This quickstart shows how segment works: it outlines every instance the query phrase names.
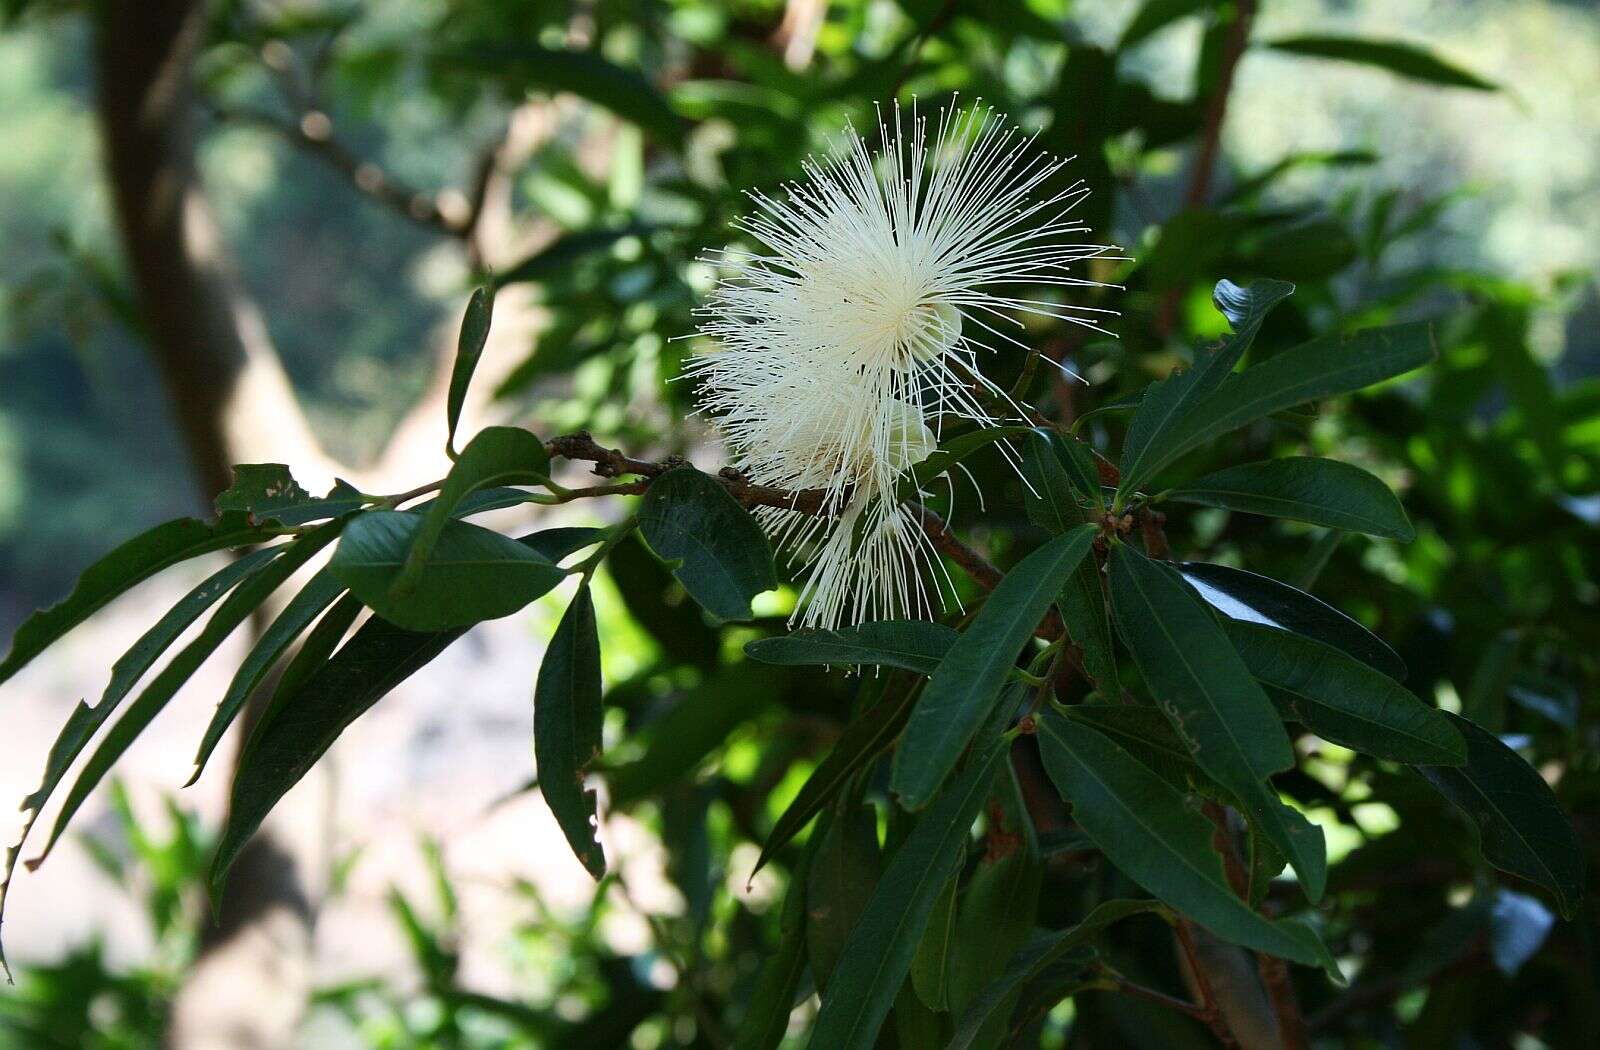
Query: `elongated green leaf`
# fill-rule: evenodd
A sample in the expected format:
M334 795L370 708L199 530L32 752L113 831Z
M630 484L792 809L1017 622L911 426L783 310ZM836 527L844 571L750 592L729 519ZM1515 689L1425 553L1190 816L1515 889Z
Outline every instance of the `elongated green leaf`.
M1065 581L1088 553L1097 530L1094 525L1083 525L1042 545L1013 568L997 586L970 625L950 649L915 706L895 756L891 785L904 807L914 810L927 804L958 761L963 750L995 706L1003 684L1023 646L1032 635Z
M950 960L959 947L956 942L956 923L958 912L959 869L962 865L957 863L957 873L948 880L936 900L927 926L914 954L909 976L915 994L926 1007L937 1012L949 1012L948 980Z
M1281 693L1289 716L1329 740L1378 757L1419 764L1459 765L1466 761L1466 747L1445 713L1425 704L1398 683L1322 642L1267 626L1235 621L1227 623L1227 634L1253 676Z
M1189 406L1160 432L1159 438L1130 463L1126 451L1120 492L1130 493L1166 466L1195 447L1256 420L1307 401L1347 393L1408 372L1435 358L1431 329L1425 322L1365 330L1349 335L1327 335L1281 353L1238 374L1197 404Z
M777 950L767 957L734 1038L731 1050L776 1050L786 1033L799 982L807 963L805 939L805 906L808 863L801 863L791 877L780 916L780 940Z
M1290 859L1313 903L1321 897L1326 879L1325 850L1321 832L1279 800L1267 781L1271 774L1291 767L1295 756L1273 705L1251 675L1210 610L1174 570L1145 558L1119 542L1110 555L1112 603L1117 626L1156 700L1183 737L1201 768L1237 798L1252 826Z
M39 855L25 863L32 870L45 860L85 800L119 758L216 648L282 583L336 537L343 523L336 520L292 542L273 560L252 572L232 591L198 635L157 674L111 728L80 771L58 813L50 834ZM8 854L8 865L13 864L22 846L20 841ZM46 799L42 795L37 799L41 808Z
M915 688L895 688L891 685L880 699L852 720L833 747L813 771L790 804L776 822L763 847L754 870L759 871L777 850L785 845L820 812L856 771L882 753L899 732L910 712L915 695Z
M470 296L459 332L456 358L453 365L447 397L447 449L453 452L457 426L471 380L485 348L492 321L495 289L491 286L476 288Z
M607 530L589 527L559 527L540 531L517 538L519 542L554 563L558 563L573 553L604 541L608 534Z
M1527 879L1551 891L1564 918L1576 918L1584 886L1584 852L1578 838L1550 788L1538 772L1496 736L1465 718L1446 714L1466 741L1467 761L1464 767L1432 766L1418 768L1429 782L1468 817L1479 835L1483 856L1496 868Z
M403 567L392 588L396 598L405 597L417 586L441 536L463 500L471 493L492 486L512 484L540 484L548 481L549 459L542 441L529 431L513 427L490 427L477 434L456 459L436 498L429 503L408 550Z
M1288 457L1227 468L1170 490L1167 499L1267 516L1285 518L1409 542L1416 534L1397 498L1382 481L1360 468L1333 460L1311 457Z
M264 631L237 671L206 729L195 760L195 769L185 787L197 781L216 746L272 667L306 628L322 614L345 591L343 586L324 569L315 575Z
M212 524L188 517L164 523L118 547L84 571L70 595L59 604L31 615L16 631L9 653L0 664L0 682L4 682L50 645L122 593L173 564L214 551L264 542L275 537L276 531L253 524L244 513L228 513Z
M1056 535L1085 522L1085 513L1078 503L1074 486L1049 434L1035 429L1024 445L1023 474L1029 484L1024 493L1025 510L1032 523Z
M346 593L316 624L307 635L299 650L287 664L279 678L269 701L255 720L245 741L246 751L253 739L261 734L289 698L297 695L302 685L331 658L349 632L351 627L366 609L354 595Z
M968 1050L978 1035L990 1025L1005 1003L1026 984L1108 927L1121 920L1139 914L1162 913L1164 906L1154 901L1128 900L1110 900L1098 905L1076 925L1063 930L1040 933L1013 956L1003 973L984 988L961 1013L954 1036L944 1050Z
M816 1050L870 1050L909 971L918 944L939 894L961 860L961 851L1007 749L997 743L984 747L967 769L940 794L893 855L847 943L825 993L808 1046Z
M410 632L375 616L367 621L332 658L309 675L293 695L285 697L272 717L264 721L242 752L232 786L227 820L212 862L210 882L213 901L219 901L228 871L265 816L331 746L344 729L392 689L439 654L464 633L464 629L430 632Z
M808 867L806 890L807 908L806 931L807 954L818 990L825 992L847 943L869 902L881 868L876 811L847 794L831 813Z
M1209 563L1191 562L1177 566L1182 575L1209 604L1232 619L1272 626L1323 642L1347 653L1395 680L1405 680L1407 668L1396 653L1385 643L1354 620L1311 595L1279 581L1247 571Z
M1098 690L1107 695L1116 695L1121 687L1107 605L1101 584L1101 570L1094 557L1086 557L1066 581L1056 602L1069 635L1081 650L1085 668Z
M1117 44L1117 50L1122 51L1130 49L1174 22L1207 9L1213 5L1214 0L1147 0L1126 26Z
M1492 92L1500 90L1498 85L1439 57L1427 49L1402 41L1329 35L1303 35L1272 40L1262 45L1274 50L1303 56L1338 60L1380 68L1402 77L1437 85Z
M897 667L930 676L959 636L955 630L942 624L917 620L892 620L871 622L835 630L802 629L782 636L752 641L745 646L746 655L762 662L787 665L864 665Z
M1268 312L1295 290L1291 283L1276 281L1259 281L1245 289L1229 281L1219 281L1212 296L1217 309L1227 317L1235 332L1214 349L1197 353L1193 368L1170 376L1148 387L1131 422L1121 458L1121 491L1132 491L1137 484L1176 456L1167 454L1171 434L1201 403L1224 383L1254 340Z
M605 874L605 858L595 836L596 803L594 793L584 788L584 777L601 750L603 717L599 643L592 600L587 585L577 590L547 649L538 675L535 696L534 743L540 790L579 861L597 879Z
M1203 777L1183 739L1160 709L1143 705L1119 703L1092 703L1075 705L1065 710L1066 717L1084 722L1113 741L1150 769L1181 790L1188 790L1193 779Z
M981 450L1001 441L1025 436L1032 433L1032 428L1019 426L989 426L965 433L941 443L939 447L927 457L907 469L900 482L898 493L901 499L915 499L925 485L933 479L954 469L962 462Z
M514 43L482 41L446 58L450 62L478 73L498 73L516 88L569 93L606 109L639 126L667 146L680 146L688 126L648 81L637 73L611 62L597 52L546 48L522 40Z
M770 548L762 530L716 480L688 466L667 471L652 482L643 499L639 514L639 527L646 542L658 557L674 565L673 574L708 613L722 621L750 619L752 597L777 586Z
M367 606L386 619L409 630L430 631L464 626L514 613L553 588L567 573L523 544L492 531L460 521L448 520L414 588L403 597L396 597L393 586L413 541L424 524L419 515L403 512L372 511L353 518L329 565L329 571Z
M1049 712L1039 722L1039 740L1046 771L1073 808L1074 818L1117 868L1143 888L1225 940L1309 965L1324 965L1327 951L1302 927L1272 922L1250 909L1228 886L1219 855L1210 846L1214 830L1208 819L1187 804L1183 795L1103 734L1083 723Z

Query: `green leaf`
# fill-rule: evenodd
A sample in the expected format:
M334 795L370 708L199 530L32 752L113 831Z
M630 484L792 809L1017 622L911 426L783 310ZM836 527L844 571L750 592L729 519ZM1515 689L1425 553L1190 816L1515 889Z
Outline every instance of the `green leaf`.
M534 714L534 746L540 789L575 855L594 878L601 878L606 871L605 858L595 836L596 803L594 793L584 788L584 776L601 751L603 719L599 642L592 599L587 585L578 588L547 648L537 677Z
M1438 85L1493 92L1501 90L1498 85L1439 57L1427 49L1401 41L1330 35L1304 35L1276 39L1261 45L1274 50L1303 56L1337 60L1376 67L1406 78Z
M944 441L929 456L908 468L901 478L898 488L898 496L902 499L916 499L925 485L933 479L948 472L980 450L998 442L1032 433L1032 428L1020 426L986 426Z
M1086 557L1066 581L1057 599L1057 605L1070 637L1082 652L1085 669L1100 692L1115 696L1121 687L1107 605L1101 583L1102 573L1094 557Z
M1076 925L1066 929L1039 934L1013 956L1003 973L983 989L961 1013L954 1036L944 1050L968 1050L978 1035L992 1023L1004 1003L1012 1000L1013 994L1112 924L1137 914L1162 913L1164 907L1155 901L1139 900L1110 900L1098 905Z
M229 513L213 524L191 518L177 519L158 526L116 548L84 571L70 595L56 606L34 613L16 630L9 653L0 665L0 682L4 682L62 636L117 597L144 580L178 562L218 550L264 542L279 534L274 530L251 523L245 514Z
M1388 645L1357 622L1316 597L1274 579L1243 570L1201 562L1190 562L1177 565L1182 575L1209 604L1232 619L1279 628L1323 642L1345 652L1391 678L1403 682L1407 673L1404 663Z
M471 493L492 486L511 484L542 484L548 482L549 458L542 441L528 431L513 427L490 427L478 433L456 459L437 496L422 510L422 522L410 544L401 572L392 585L395 598L403 598L416 588L448 523L456 515L463 500Z
M260 735L288 699L296 695L303 684L331 658L355 622L366 609L354 595L346 593L316 624L307 635L299 650L287 664L279 677L269 701L256 718L246 737L244 747L248 749L250 740Z
M776 951L767 957L734 1038L731 1050L776 1050L786 1033L799 982L807 964L805 938L806 864L800 864L791 877L780 916L780 942Z
M245 512L253 521L260 522L276 519L279 512L313 502L313 497L294 480L287 465L274 463L234 465L232 486L215 497L214 506L219 515L232 511Z
M1288 282L1261 280L1245 289L1225 279L1217 284L1212 295L1215 305L1227 318L1235 331L1214 349L1197 353L1193 368L1172 375L1148 387L1129 427L1120 462L1122 476L1119 491L1132 491L1139 482L1177 455L1168 453L1169 436L1198 406L1224 383L1252 343L1269 311L1295 290Z
M1219 855L1212 849L1213 825L1187 802L1185 796L1101 733L1085 724L1048 711L1039 721L1038 737L1047 774L1072 806L1073 817L1118 869L1147 891L1225 940L1309 965L1324 965L1327 951L1305 928L1270 921L1252 910L1229 888Z
M1273 706L1234 649L1210 610L1174 570L1141 556L1126 544L1116 543L1110 555L1112 602L1116 624L1154 697L1185 740L1200 767L1238 800L1251 824L1292 861L1311 902L1321 898L1326 878L1325 849L1320 831L1280 801L1267 782L1271 774L1293 766L1293 748Z
M807 954L818 990L824 992L853 932L867 906L879 876L880 862L876 810L847 795L833 812L822 831L821 840L808 867L806 883L807 916L806 925Z
M1192 780L1203 777L1187 745L1167 717L1157 708L1137 704L1088 703L1075 705L1065 710L1065 716L1085 723L1106 736L1179 790L1188 790Z
M1377 757L1419 764L1461 765L1466 759L1466 747L1445 713L1425 704L1398 683L1326 644L1272 627L1235 621L1226 624L1228 637L1253 676L1278 692L1287 715L1328 740Z
M216 648L296 571L336 537L343 523L337 520L291 542L268 563L255 569L231 592L198 635L157 674L104 737L80 771L58 813L51 833L39 855L25 863L31 871L47 857L79 808L119 758ZM21 841L8 852L8 867L14 863L22 845ZM56 774L57 782L65 771L64 764ZM80 748L87 743L87 735L76 746ZM45 797L37 798L41 808Z
M668 146L681 146L688 126L645 78L609 61L596 52L546 48L523 41L509 43L482 41L446 59L452 64L479 74L487 72L503 75L510 83L521 89L571 93L638 125Z
M1551 891L1564 918L1576 919L1584 887L1584 855L1582 846L1549 785L1537 771L1497 737L1465 718L1446 714L1466 740L1467 760L1465 767L1429 766L1418 770L1447 799L1468 817L1479 835L1483 857L1498 869L1527 879Z
M470 296L459 332L456 358L453 365L447 396L447 451L454 455L455 436L460 416L472 377L484 351L491 326L495 293L495 289L491 286L476 288Z
M512 614L553 588L567 573L526 546L492 531L460 521L446 521L433 552L412 591L398 599L392 588L413 542L423 525L422 517L406 512L372 511L352 519L329 565L329 571L367 606L386 619L409 630L430 631L459 627Z
M1088 553L1097 530L1094 525L1084 525L1047 542L1026 557L1004 577L938 666L912 713L894 759L891 786L906 809L917 810L929 802L958 761L964 749L995 706L1002 687L1022 647L1033 634L1066 579Z
M763 847L754 870L759 871L777 850L784 846L819 813L858 770L882 753L898 734L910 712L916 688L891 689L884 696L852 720L776 822Z
M940 1013L949 1012L948 981L950 961L956 950L956 924L961 862L957 862L957 873L948 880L936 899L929 921L913 957L909 977L914 992L927 1008Z
M890 620L870 622L837 630L801 629L786 635L752 641L745 646L746 655L766 663L795 666L812 665L870 665L895 667L930 676L959 636L955 630L942 624L918 620Z
M1139 414L1158 409L1163 425L1136 448L1130 428L1130 444L1125 445L1120 493L1130 493L1166 466L1195 447L1256 420L1307 401L1347 393L1402 374L1431 361L1435 355L1431 329L1423 322L1324 336L1278 354L1238 374L1198 402L1180 403L1175 395L1156 396L1167 380L1150 389Z
M1167 499L1254 514L1285 518L1409 542L1416 535L1398 499L1382 481L1360 468L1334 460L1312 457L1286 457L1227 468L1177 487L1166 494Z
M723 621L751 619L751 598L778 586L770 549L762 529L716 480L690 467L680 467L657 476L646 492L638 515L641 534L655 554L670 565L675 562L672 572L693 598L711 615Z
M1038 430L1031 432L1023 452L1024 500L1025 510L1030 522L1056 535L1085 522L1085 513L1078 503L1074 486L1049 434Z
M941 890L956 871L965 843L1007 749L998 743L986 746L932 803L891 859L847 943L824 995L808 1046L817 1050L870 1050L907 975L918 944Z
M198 780L212 753L249 698L265 678L272 667L306 628L344 593L344 587L325 570L314 575L261 635L237 671L206 729L195 759L195 767L186 787Z
M1137 45L1173 22L1208 9L1214 4L1214 0L1148 0L1126 26L1117 44L1118 51L1125 51Z
M608 530L592 527L559 527L543 530L520 537L517 541L553 563L557 563L576 552L604 541L608 534Z
M586 229L566 233L510 267L497 277L497 286L502 287L513 283L543 281L564 273L585 256L608 249L622 238L648 235L655 227L648 224L635 223L624 227L607 229Z
M331 746L344 729L392 689L439 654L465 632L464 628L434 632L410 632L378 617L370 618L329 661L310 674L294 694L284 697L273 716L257 728L240 757L231 790L227 821L211 864L210 884L213 901L218 901L229 869L267 814Z

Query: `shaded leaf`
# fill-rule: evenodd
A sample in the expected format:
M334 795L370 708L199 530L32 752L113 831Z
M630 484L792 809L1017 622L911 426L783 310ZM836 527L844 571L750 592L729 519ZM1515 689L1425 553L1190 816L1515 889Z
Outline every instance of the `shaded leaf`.
M897 493L901 499L915 499L926 484L935 478L956 468L960 463L981 450L1001 441L1033 433L1032 428L1020 426L985 426L944 441L928 457L909 467L901 479Z
M390 621L409 630L431 631L459 627L512 614L553 588L567 573L526 546L490 530L456 520L445 522L437 543L413 589L401 598L394 595L394 584L424 520L418 515L404 512L372 511L353 518L329 565L329 571L367 606Z
M870 1050L909 971L915 951L940 893L960 862L961 852L1007 748L991 743L975 756L973 762L935 800L891 858L845 947L823 999L808 1045L816 1050Z
M1165 495L1168 499L1260 515L1290 519L1409 542L1416 535L1398 499L1384 483L1363 469L1337 461L1314 457L1287 457L1230 467L1174 488Z
M780 916L780 940L777 950L766 958L732 1043L732 1050L776 1050L786 1033L800 979L807 963L805 940L805 902L808 864L802 863L791 876Z
M1290 859L1313 903L1321 897L1327 875L1322 833L1279 800L1267 781L1271 774L1292 767L1294 757L1287 735L1272 704L1236 652L1209 609L1174 570L1141 556L1124 543L1114 544L1110 557L1112 603L1117 626L1156 700L1182 736L1201 768L1237 798L1252 826Z
M751 618L751 598L777 586L770 548L762 529L716 480L688 466L664 472L648 486L638 516L640 532L656 555L673 566L673 574L704 609L719 620L742 620Z
M940 663L911 714L893 764L891 787L906 808L916 810L930 801L978 729L994 709L1002 687L1024 644L1030 639L1066 579L1088 553L1097 529L1085 524L1040 546L1007 573Z
M1101 583L1102 573L1095 558L1087 556L1067 579L1057 599L1057 605L1070 637L1082 652L1085 669L1100 692L1115 696L1121 687L1107 605Z
M667 146L680 146L688 125L675 113L664 98L640 75L609 61L596 52L547 48L523 41L512 43L482 41L447 59L454 64L479 73L487 71L501 75L521 89L569 93L596 104L641 127Z
M1553 894L1564 918L1576 918L1584 884L1584 854L1575 833L1551 789L1537 771L1497 737L1463 717L1447 714L1467 743L1467 762L1464 767L1426 766L1418 769L1445 798L1467 815L1479 835L1483 855L1493 866L1541 885Z
M956 873L948 880L935 902L928 925L913 957L909 977L914 993L927 1008L937 1012L949 1012L948 983L950 960L957 950L956 930L960 861Z
M470 296L459 331L456 356L453 364L447 396L447 451L454 455L455 436L467 392L472 378L486 345L492 321L495 292L494 286L476 288Z
M1050 436L1045 431L1032 431L1024 446L1023 465L1025 510L1030 522L1056 535L1084 522L1085 513L1078 503L1074 486Z
M1074 818L1117 868L1146 890L1225 940L1309 965L1325 965L1326 949L1303 927L1270 921L1252 910L1229 888L1219 855L1210 846L1214 829L1207 819L1187 804L1182 794L1097 730L1049 711L1039 720L1039 740L1046 770L1064 797L1072 803Z
M596 803L594 793L584 788L584 776L601 751L603 718L599 639L589 587L580 585L548 645L537 677L534 714L534 743L540 790L579 861L597 879L605 874L604 854L595 838Z
M959 636L955 630L942 624L919 620L889 620L869 622L836 630L802 629L780 636L752 641L745 646L746 655L763 662L786 665L866 665L895 667L930 676Z
M807 910L806 929L807 953L818 990L825 992L850 937L865 910L879 875L880 863L876 810L846 795L828 821L807 870L806 889Z
M1406 78L1438 85L1490 92L1501 90L1498 85L1439 57L1427 49L1401 41L1331 35L1304 35L1271 40L1262 45L1274 50L1309 57L1332 59L1376 67Z

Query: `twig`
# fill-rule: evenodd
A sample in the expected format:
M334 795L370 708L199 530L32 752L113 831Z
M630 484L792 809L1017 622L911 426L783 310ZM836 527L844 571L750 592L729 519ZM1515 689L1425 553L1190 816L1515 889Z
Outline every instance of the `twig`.
M1196 989L1201 999L1200 1012L1196 1016L1208 1026L1224 1047L1237 1048L1238 1042L1218 1005L1208 972L1199 960L1194 937L1194 929L1191 920L1180 916L1177 920L1174 930Z

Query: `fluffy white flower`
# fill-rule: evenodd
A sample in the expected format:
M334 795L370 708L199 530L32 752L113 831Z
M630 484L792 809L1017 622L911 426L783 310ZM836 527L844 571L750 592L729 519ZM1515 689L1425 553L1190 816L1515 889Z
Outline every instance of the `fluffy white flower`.
M924 567L939 561L914 515L895 496L901 473L935 449L943 422L958 417L986 427L1000 423L988 405L1010 405L1007 394L982 377L976 354L1022 343L1013 334L1026 313L1096 328L1089 310L1026 295L1024 288L1094 284L1069 272L1069 264L1111 251L1074 240L1088 231L1069 212L1088 191L1081 182L1045 193L1063 165L988 108L941 112L930 142L926 118L879 120L880 149L874 153L852 128L830 158L805 163L806 181L788 184L782 200L754 193L755 212L734 224L763 247L715 253L726 275L703 308L700 329L717 347L693 359L688 371L702 382L702 400L735 455L735 465L757 484L825 492L820 518L771 507L757 511L765 526L810 567L797 618L817 626L923 614L934 604Z

